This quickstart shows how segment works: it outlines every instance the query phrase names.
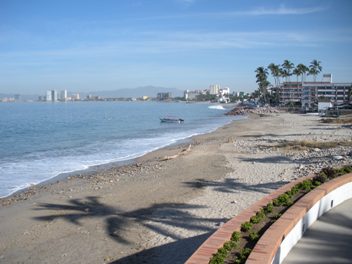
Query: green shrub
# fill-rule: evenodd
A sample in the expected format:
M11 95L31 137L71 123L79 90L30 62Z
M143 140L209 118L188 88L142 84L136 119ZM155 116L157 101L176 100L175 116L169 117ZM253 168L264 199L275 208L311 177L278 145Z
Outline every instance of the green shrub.
M263 209L260 210L260 211L255 214L257 215L255 215L250 218L250 222L254 224L256 224L260 222L265 218L265 214Z
M311 180L304 180L304 181L298 184L299 188L302 190L306 191L310 191L312 188L313 187L312 182Z
M283 194L279 196L275 199L273 200L273 204L276 206L280 206L280 205L284 206L288 206L292 204L292 200L290 196L286 193Z
M321 182L317 180L313 180L313 186L314 188L319 186L320 184L321 186Z
M352 172L352 167L350 166L344 166L344 167L337 169L334 170L335 174L333 177L341 176L342 175Z
M334 169L330 167L325 167L327 168L323 168L321 172L325 174L329 179L331 179L335 177L335 171Z
M251 249L249 248L245 248L241 250L241 252L236 255L236 259L235 262L236 264L240 264L245 263L248 257L251 252Z
M233 232L233 233L231 237L231 240L235 242L238 242L241 238L241 233L237 231Z
M237 243L236 243L233 241L229 241L225 243L224 242L223 248L228 252L237 247Z
M252 223L251 223L247 221L248 222L243 223L241 226L241 231L245 232L249 231L252 227Z
M273 210L273 204L274 203L270 202L264 207L264 213L267 214L271 213Z
M325 172L321 171L323 172L321 172L316 176L313 178L313 181L320 181L318 182L323 183L327 181L328 181L328 177Z
M292 187L290 191L286 192L288 195L292 197L293 196L297 194L298 192L299 194L299 187L296 185Z
M255 240L256 242L259 238L259 237L258 233L253 231L254 232L250 232L249 235L249 239L254 242Z
M343 168L345 173L347 174L352 172L352 166L346 166Z
M213 254L213 256L210 261L209 263L212 264L223 264L225 259L226 258L228 254L228 250L227 250L223 247L219 249L218 249L217 253Z

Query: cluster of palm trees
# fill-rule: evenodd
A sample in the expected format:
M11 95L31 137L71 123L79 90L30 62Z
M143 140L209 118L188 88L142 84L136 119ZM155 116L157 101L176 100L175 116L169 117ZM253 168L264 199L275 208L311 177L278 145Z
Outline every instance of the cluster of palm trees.
M304 82L306 80L306 76L309 75L313 76L314 83L316 81L316 77L322 70L321 62L317 60L313 60L309 66L309 67L303 64L299 64L295 67L293 63L288 60L284 60L284 61L281 65L272 63L269 64L267 68L263 67L259 67L255 70L256 74L256 81L258 84L258 92L262 97L265 103L266 102L267 93L267 89L271 83L268 80L269 73L268 71L269 69L274 81L274 87L279 87L283 79L286 82L291 82L290 77L295 74L297 78L297 84L299 81L299 77L301 77L301 82Z

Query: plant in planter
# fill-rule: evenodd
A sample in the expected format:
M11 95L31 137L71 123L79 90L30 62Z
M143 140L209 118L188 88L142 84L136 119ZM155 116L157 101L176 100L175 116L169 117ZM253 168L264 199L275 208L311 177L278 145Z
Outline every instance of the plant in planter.
M264 207L264 211L266 215L267 215L272 212L274 207L272 202L270 202Z
M231 240L235 242L238 242L241 238L241 233L237 231L233 232L233 233L231 237Z
M259 238L259 234L257 232L253 231L249 233L249 237L250 241L252 241L253 242L258 240Z
M274 206L288 206L292 204L291 196L289 194L285 193L281 195L275 199L273 201Z
M251 230L252 226L253 226L252 223L251 223L247 221L248 222L243 223L241 226L241 231L246 232L250 230Z
M250 253L256 242L269 226L279 218L291 205L302 197L302 196L321 184L329 180L341 175L352 172L352 166L346 166L339 169L326 168L314 177L297 184L288 191L278 196L257 212L247 221L241 224L241 232L237 231L232 233L231 240L225 243L221 249L220 248L216 254L215 253L209 263L213 264L234 263L245 263Z
M261 209L260 211L255 214L255 215L250 218L250 223L255 224L257 224L262 221L265 217L264 209Z
M240 264L245 263L245 262L247 259L252 250L249 248L243 248L237 255L236 253L236 258L235 262L236 264Z

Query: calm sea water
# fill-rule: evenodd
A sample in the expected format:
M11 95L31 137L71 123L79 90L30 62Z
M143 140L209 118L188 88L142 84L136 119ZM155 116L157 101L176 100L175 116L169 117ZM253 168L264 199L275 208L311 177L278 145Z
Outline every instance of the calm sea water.
M89 168L91 166L132 159L151 151L195 135L209 132L231 121L231 117L225 117L223 108L200 104L141 102L118 103L114 102L80 102L78 103L59 103L55 104L37 103L0 104L0 198L33 184L37 184L60 174ZM168 124L160 123L159 118L168 115L173 115L185 119L184 124Z

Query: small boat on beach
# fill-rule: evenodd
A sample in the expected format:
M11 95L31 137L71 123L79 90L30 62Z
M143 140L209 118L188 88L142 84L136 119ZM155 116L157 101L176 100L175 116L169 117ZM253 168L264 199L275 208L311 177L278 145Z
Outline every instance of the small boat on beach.
M160 118L160 122L163 123L180 123L184 122L184 119L179 118L175 117L162 117L164 118Z

